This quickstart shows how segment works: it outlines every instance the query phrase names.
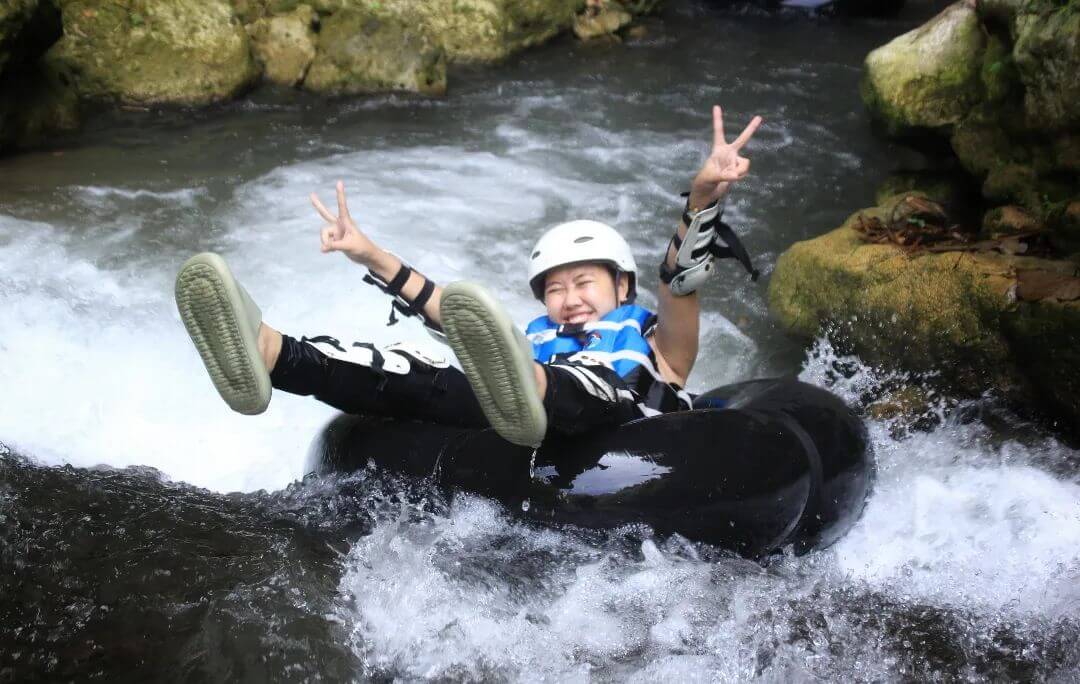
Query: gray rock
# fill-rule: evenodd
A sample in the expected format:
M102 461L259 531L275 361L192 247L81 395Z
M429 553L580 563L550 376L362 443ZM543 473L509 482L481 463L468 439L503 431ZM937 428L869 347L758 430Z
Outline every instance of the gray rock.
M864 101L873 116L882 121L891 133L901 133L909 129L946 127L958 123L966 112L980 99L980 57L985 45L985 39L974 9L965 2L957 2L922 26L899 37L870 53L865 62L865 74L861 88Z
M258 70L252 57L248 35L235 19L230 4L225 0L178 0L139 3L140 11L124 5L83 0L70 0L62 3L64 37L45 55L49 66L74 87L82 99L134 105L201 105L229 99L250 85L258 76Z
M317 36L312 26L317 17L310 5L301 5L288 14L260 18L247 27L252 43L253 54L263 67L264 78L273 83L290 86L296 85L303 80L317 53Z
M406 24L394 14L382 10L347 8L338 11L323 20L318 42L318 52L303 84L306 89L325 94L354 94L401 90L437 95L446 91L446 60L444 50L415 25Z

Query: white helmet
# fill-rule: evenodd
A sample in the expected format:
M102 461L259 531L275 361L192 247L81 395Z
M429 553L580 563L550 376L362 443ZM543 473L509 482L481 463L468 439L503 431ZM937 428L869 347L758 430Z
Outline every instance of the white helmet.
M543 302L544 284L544 275L551 269L570 264L584 262L601 262L614 268L617 273L626 273L630 282L626 303L633 302L636 295L636 264L628 244L614 228L598 221L588 220L576 220L557 225L542 235L531 252L528 275L530 285L537 299Z

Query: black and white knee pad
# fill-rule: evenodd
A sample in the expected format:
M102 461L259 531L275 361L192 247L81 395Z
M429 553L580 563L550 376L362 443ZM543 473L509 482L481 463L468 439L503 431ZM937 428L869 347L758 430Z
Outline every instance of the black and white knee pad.
M369 368L380 374L387 373L398 375L406 375L413 371L417 363L425 368L438 369L447 368L450 364L448 359L428 354L416 345L406 342L397 342L380 348L370 343L355 342L349 347L343 346L337 339L327 336L320 336L311 338L304 338L303 342L313 347L326 356L336 360L354 364Z

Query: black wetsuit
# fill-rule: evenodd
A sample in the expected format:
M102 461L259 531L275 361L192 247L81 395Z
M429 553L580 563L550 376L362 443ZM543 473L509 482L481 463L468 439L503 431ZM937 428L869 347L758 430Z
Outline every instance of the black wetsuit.
M274 388L299 395L312 396L346 413L421 420L453 426L483 428L489 425L464 373L451 366L437 366L403 349L392 352L408 358L407 372L389 372L385 369L383 352L368 344L353 345L370 351L363 363L347 359L350 351L333 338L323 337L297 339L284 335L281 353L270 376ZM578 434L594 427L617 425L643 416L634 387L605 366L556 363L543 365L547 378L547 391L543 402L548 416L549 429L564 435ZM560 365L573 365L577 372L560 372Z

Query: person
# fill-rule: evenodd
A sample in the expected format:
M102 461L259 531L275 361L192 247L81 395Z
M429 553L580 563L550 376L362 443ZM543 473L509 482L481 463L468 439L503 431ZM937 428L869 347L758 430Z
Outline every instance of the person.
M330 336L293 338L266 324L257 305L232 275L222 257L208 252L191 257L179 270L175 298L182 319L218 392L234 411L253 415L266 410L273 389L314 397L344 412L431 421L465 427L493 427L510 442L537 447L549 429L564 436L664 412L691 408L691 397L683 390L698 353L700 302L696 291L711 271L715 257L735 256L750 270L749 258L728 226L721 221L722 201L731 184L747 176L751 162L740 153L763 121L755 116L734 142L726 142L720 106L713 106L713 149L691 183L682 220L670 242L661 265L657 315L635 304L639 272L628 244L613 228L595 220L575 220L554 227L541 236L530 254L529 285L547 312L530 323L523 336L489 292L470 282L453 283L443 289L371 240L350 215L343 183L336 184L337 214L329 210L313 192L311 201L325 223L319 234L323 253L339 252L370 270L365 279L393 297L396 312L421 317L433 334L444 335L462 366L461 371L405 342L380 348L360 341L348 347Z

